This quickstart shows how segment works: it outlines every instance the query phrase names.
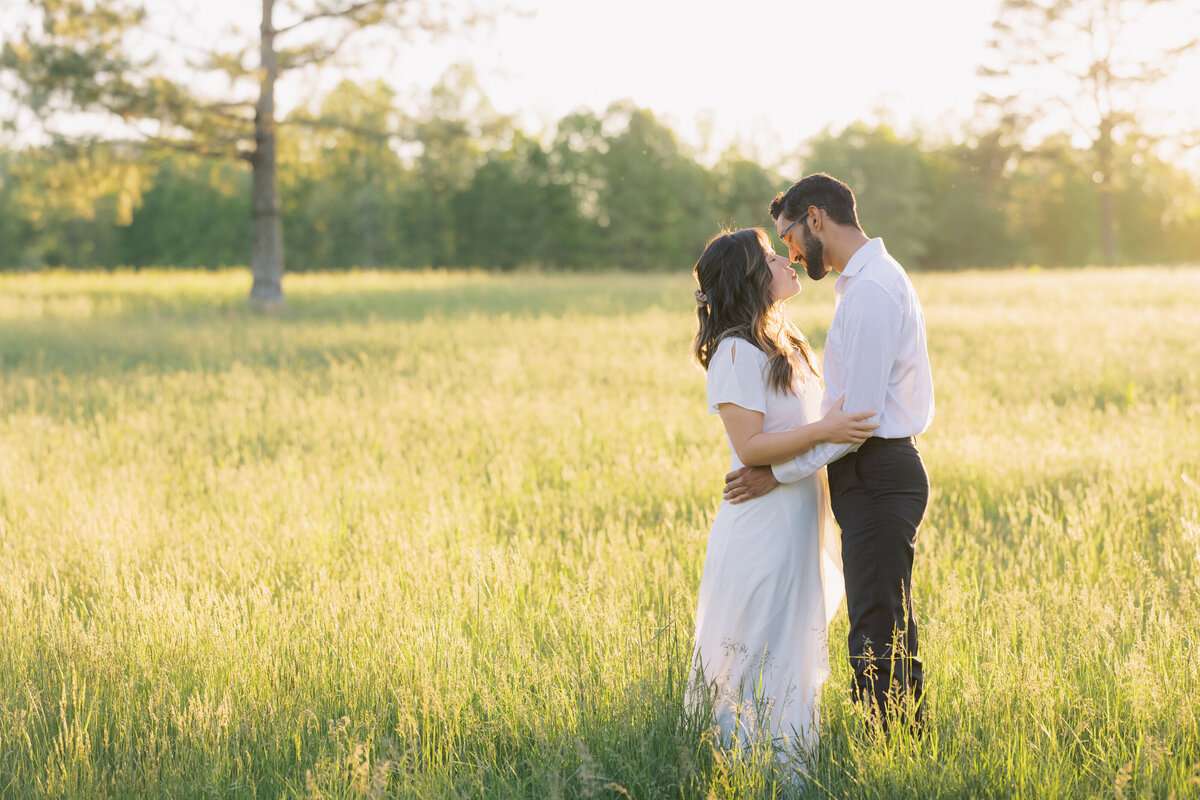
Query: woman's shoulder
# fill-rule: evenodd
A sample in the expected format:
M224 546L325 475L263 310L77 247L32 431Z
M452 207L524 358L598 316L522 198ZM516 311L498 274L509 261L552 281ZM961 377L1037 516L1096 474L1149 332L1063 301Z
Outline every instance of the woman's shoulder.
M727 356L731 361L735 361L744 353L756 361L768 361L766 353L750 341L740 336L730 335L720 341L715 352L716 357Z

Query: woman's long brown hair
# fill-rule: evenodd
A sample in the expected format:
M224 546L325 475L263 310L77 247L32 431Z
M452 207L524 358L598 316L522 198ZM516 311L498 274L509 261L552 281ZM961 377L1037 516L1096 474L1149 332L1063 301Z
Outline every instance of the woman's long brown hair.
M766 354L769 360L768 386L777 391L793 391L793 383L802 358L808 371L819 377L820 370L814 353L798 327L785 316L782 302L775 302L771 295L772 274L765 255L771 245L764 228L720 232L709 241L692 271L707 302L697 302L698 329L693 342L693 353L697 362L706 370L721 340L733 335L751 342Z

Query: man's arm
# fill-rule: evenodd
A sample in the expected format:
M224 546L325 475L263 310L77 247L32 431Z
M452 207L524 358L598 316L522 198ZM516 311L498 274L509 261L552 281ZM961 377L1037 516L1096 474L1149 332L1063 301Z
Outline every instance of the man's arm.
M796 457L770 467L774 478L779 483L794 483L810 475L821 467L826 465L857 449L861 444L842 444L822 443Z
M865 420L872 415L871 410L850 415L842 410L843 400L839 399L824 417L804 425L779 432L769 433L763 430L764 412L747 409L731 402L718 404L719 412L734 452L744 465L765 466L777 460L805 452L823 442L841 442L860 443L866 440L879 425Z
M744 466L725 475L726 484L723 493L723 499L735 504L759 497L764 495L780 484L773 475L771 467L748 467Z
M840 399L822 419L797 428L775 433L763 432L764 413L743 408L733 403L723 403L719 405L721 417L731 443L740 461L750 465L763 465L763 469L755 472L739 472L737 478L746 480L731 489L728 474L724 498L736 503L744 491L748 493L747 499L762 495L774 488L777 483L766 464L789 453L804 452L827 440L838 442L863 442L878 425L864 420L870 415L870 411L847 415L842 408L844 400Z

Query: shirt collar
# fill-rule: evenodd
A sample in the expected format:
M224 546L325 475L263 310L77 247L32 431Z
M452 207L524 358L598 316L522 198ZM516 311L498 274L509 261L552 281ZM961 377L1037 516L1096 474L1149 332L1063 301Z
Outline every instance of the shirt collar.
M854 277L871 260L880 255L887 255L882 238L877 237L871 239L860 247L851 257L842 271L841 275L845 277Z

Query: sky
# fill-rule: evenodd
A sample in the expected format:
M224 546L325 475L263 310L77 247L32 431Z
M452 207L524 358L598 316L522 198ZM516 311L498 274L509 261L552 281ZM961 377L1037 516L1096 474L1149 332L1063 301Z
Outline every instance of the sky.
M626 98L667 116L675 129L697 144L701 134L698 118L711 118L714 139L764 149L791 149L829 125L837 127L872 116L884 106L903 117L933 120L947 111L968 115L978 91L975 67L998 0L950 0L825 2L765 0L678 2L659 0L558 1L540 3L533 18L505 20L487 44L474 52L495 106L555 120L579 105L599 110L615 99Z
M601 112L612 101L626 98L665 117L669 125L695 146L703 145L705 128L712 128L708 146L717 152L734 142L769 161L825 128L874 117L885 107L897 123L935 123L949 112L965 118L979 92L976 66L999 0L856 0L852 2L797 0L744 0L740 2L644 0L522 0L520 7L533 13L501 17L495 26L394 54L393 84L418 94L436 81L446 66L459 60L472 62L491 101L498 111L515 114L533 130L582 107Z
M713 159L731 143L766 164L794 154L810 136L860 120L889 122L905 133L917 129L951 138L962 131L985 84L977 75L1001 0L699 0L507 0L520 12L501 15L495 24L425 42L393 43L351 50L341 64L318 75L297 75L278 86L280 114L305 101L315 101L343 78L385 78L414 112L446 68L461 61L473 64L485 92L498 112L514 115L527 130L536 134L569 112L584 108L600 112L612 101L627 99L658 114L687 142ZM206 45L236 26L250 38L257 32L260 4L254 0L209 0L195 5L179 0L147 0L154 26L180 41ZM1200 104L1191 98L1200 82L1199 52L1149 95L1150 115L1200 129ZM1172 21L1159 18L1143 28L1151 52Z

